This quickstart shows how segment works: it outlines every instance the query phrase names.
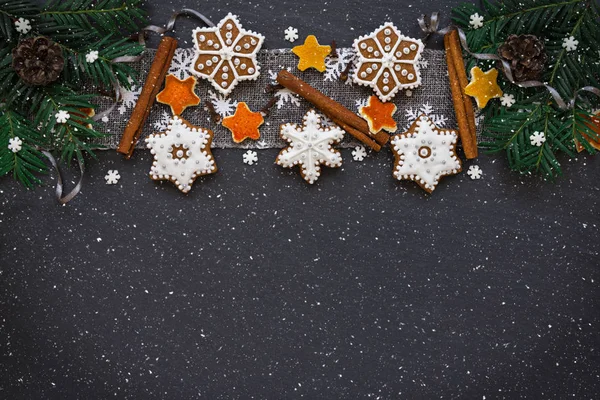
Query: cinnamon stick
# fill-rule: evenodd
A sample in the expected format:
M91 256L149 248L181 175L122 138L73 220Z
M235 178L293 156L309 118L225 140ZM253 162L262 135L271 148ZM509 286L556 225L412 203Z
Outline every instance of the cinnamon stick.
M159 45L145 82L129 121L124 131L118 147L117 152L124 154L127 159L131 158L136 144L142 132L145 123L148 117L155 100L157 94L161 87L169 68L175 51L177 47L177 40L171 37L164 36Z
M389 136L384 132L380 132L374 135L370 134L368 123L362 118L334 100L330 98L286 70L281 70L277 77L277 82L314 105L335 123L339 125L348 133L367 146L378 152L389 140Z
M465 94L464 89L468 84L459 36L457 30L453 30L445 35L444 39L450 84L459 132L462 145L466 158L471 159L476 158L478 154L475 120L473 105L471 98Z

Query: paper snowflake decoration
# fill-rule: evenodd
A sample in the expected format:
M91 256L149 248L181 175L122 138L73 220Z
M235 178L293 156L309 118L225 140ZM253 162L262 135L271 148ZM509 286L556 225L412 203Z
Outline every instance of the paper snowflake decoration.
M364 160L367 155L367 153L364 147L365 146L360 145L356 146L352 152L353 159L354 161L358 161L360 162Z
M149 135L146 139L147 146L155 157L149 176L154 180L170 180L184 193L189 192L195 179L199 176L210 174L217 172L215 161L210 149L213 133L209 130L193 126L175 115L171 120L166 132Z
M105 176L106 184L110 185L114 185L117 184L121 177L118 171L116 170L108 170L106 175Z
M86 61L86 62L90 63L94 63L98 58L99 56L99 52L95 50L92 50L85 55Z
M252 165L258 162L257 152L256 151L248 150L247 152L243 154L243 161L245 164Z
M505 93L504 94L500 99L502 105L508 108L512 107L515 103L516 102L515 97L514 95Z
M430 193L435 189L441 177L456 174L461 171L461 163L456 154L457 132L450 130L442 130L435 126L427 116L421 116L408 131L402 134L393 136L391 143L392 150L395 155L395 163L393 175L399 180L408 179L414 181L425 190Z
M474 29L478 29L482 27L483 27L483 25L484 17L479 15L480 14L476 13L470 16L470 20L469 22L470 26Z
M445 127L449 119L443 114L438 114L432 105L427 102L422 105L421 107L413 109L412 107L405 110L405 114L407 121L406 129L410 129L412 125L420 116L424 115L428 117L436 126L441 127Z
M8 149L15 153L19 152L22 148L22 144L23 144L22 140L18 137L14 137L9 139Z
M536 131L530 137L530 141L532 146L534 146L541 147L546 140L546 138L544 132L540 132Z
M362 85L372 87L381 100L385 102L393 98L399 90L416 88L421 84L421 80L419 63L424 47L423 43L419 40L406 37L391 23L386 23L370 35L362 36L355 40L353 46L358 55L356 67L353 77L354 82Z
M479 166L475 165L471 165L473 166L470 166L467 172L467 173L470 177L472 180L476 180L481 179L482 175L482 171Z
M206 28L196 28L193 32L193 37L196 55L190 70L192 74L211 82L214 88L224 95L228 96L238 83L245 80L256 80L260 74L260 68L255 58L264 41L264 36L254 32L243 29L236 15L228 14L216 27Z
M573 35L569 37L563 39L562 47L566 49L567 52L574 51L576 50L579 43L575 38Z
M59 123L66 123L69 118L70 118L70 114L65 110L60 110L55 114L56 122Z
M290 26L284 31L285 35L285 40L286 40L293 43L293 42L299 38L298 33L298 29L295 28Z
M209 90L209 97L210 101L213 106L216 113L222 117L226 117L231 115L235 112L238 102L221 95Z
M281 137L289 143L289 146L281 151L276 160L276 163L286 168L291 168L297 165L301 165L301 174L308 183L312 184L319 178L321 171L320 165L324 164L329 167L339 167L342 163L342 158L340 152L332 148L332 145L340 142L344 136L344 131L337 126L325 127L321 126L321 118L314 110L310 110L304 117L304 125L300 126L293 124L286 124L281 127Z
M31 25L29 20L21 17L14 22L15 23L15 27L18 32L22 34L27 34L31 29Z

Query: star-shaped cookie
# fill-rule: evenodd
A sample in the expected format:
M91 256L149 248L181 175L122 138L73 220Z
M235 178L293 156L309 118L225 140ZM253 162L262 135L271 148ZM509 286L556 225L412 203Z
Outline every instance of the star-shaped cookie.
M146 139L147 146L154 157L154 161L150 173L151 180L170 180L184 193L189 192L194 181L197 177L218 172L215 161L210 149L213 133L209 130L194 126L179 117L174 116L169 122L166 132L149 135Z
M471 74L472 80L465 88L465 93L470 96L474 97L479 108L481 109L485 108L490 99L502 97L503 92L497 83L498 71L494 67L485 73L478 67L472 67Z
M326 69L325 59L331 52L331 46L319 44L317 38L313 35L309 35L305 40L304 44L293 48L292 52L300 58L298 68L300 71L304 71L309 68L313 68L323 73Z
M368 122L370 133L376 134L382 130L385 130L392 133L396 132L397 128L397 124L392 117L397 109L396 105L392 103L382 103L377 96L370 96L367 105L360 108L358 113Z
M462 170L461 163L456 154L457 132L452 130L439 129L429 118L423 115L416 120L407 132L393 136L390 143L395 157L395 161L393 175L399 180L413 180L426 191L431 194L443 176L457 174Z
M264 41L264 35L243 29L236 15L228 14L216 27L206 28L196 28L193 32L196 56L190 68L191 74L208 80L212 83L213 87L225 96L229 95L238 83L245 80L256 80L260 74L260 69L256 57Z
M181 80L172 74L166 76L164 89L156 96L156 100L161 103L169 105L171 108L173 115L180 115L188 106L197 106L200 102L200 98L194 93L195 86L197 82L196 78L190 76L186 80Z
M259 127L264 123L263 115L259 112L252 112L245 102L240 102L237 106L235 114L224 118L222 124L225 127L231 131L234 142L239 143L248 138L255 140L259 139L260 137Z

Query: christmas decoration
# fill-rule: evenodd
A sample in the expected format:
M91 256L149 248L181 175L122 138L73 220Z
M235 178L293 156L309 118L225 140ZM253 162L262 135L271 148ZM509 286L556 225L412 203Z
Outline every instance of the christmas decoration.
M281 151L276 159L276 163L286 168L291 168L299 164L301 168L301 175L308 183L312 184L319 178L321 171L320 165L324 164L329 167L340 167L342 163L341 155L339 151L333 149L332 145L341 142L345 132L336 126L326 128L321 125L321 118L314 110L310 110L304 117L304 125L300 127L294 124L286 124L281 127L281 137L291 145Z
M498 49L498 53L502 58L510 63L512 73L516 82L539 79L540 75L544 69L547 58L545 50L544 42L534 35L527 34L523 35L510 35L502 45Z
M21 139L19 137L9 138L9 143L8 148L14 153L15 153L19 152L22 148L23 143Z
M171 180L181 192L188 193L191 189L193 183L197 177L217 172L217 167L210 149L213 136L211 131L194 126L174 115L165 133L153 134L146 138L147 147L154 156L154 161L150 173L151 180Z
M118 171L116 170L108 170L106 175L105 176L105 180L107 185L113 185L117 184L121 177Z
M260 137L259 127L264 123L264 118L260 112L252 112L245 102L240 102L237 106L235 114L224 118L222 124L225 127L231 131L234 142L239 143L248 138L255 140L259 139Z
M355 40L353 46L358 55L358 60L353 78L354 82L363 85L372 87L381 100L385 102L393 98L400 89L413 89L421 85L420 67L418 63L421 57L424 47L423 43L419 40L406 37L391 23L386 23L370 35L362 36Z
M467 172L467 173L472 180L477 180L481 179L482 175L482 171L479 166L475 165L471 165L473 166L470 166Z
M546 139L544 132L539 132L535 131L530 137L530 141L532 146L535 146L540 147L545 143Z
M298 68L300 71L304 71L310 68L313 68L320 72L324 72L326 69L325 59L331 52L331 46L324 45L320 45L317 39L314 35L309 35L305 40L304 44L293 48L291 51L299 57L299 61Z
M169 105L174 116L175 115L180 115L187 107L196 106L200 103L200 98L195 94L194 90L197 82L196 78L192 77L191 76L184 80L179 79L173 75L167 75L165 81L164 89L156 96L156 100L161 103Z
M483 25L484 18L477 13L476 13L470 16L469 25L474 29L478 29L484 26Z
M438 129L426 116L421 116L408 131L402 134L393 136L391 140L392 151L395 156L394 170L393 175L399 180L413 180L426 191L431 194L435 189L441 177L456 174L461 171L461 163L456 154L456 145L458 137L455 131Z
M298 29L295 28L290 26L285 31L285 40L286 40L293 43L294 42L299 38L298 33Z
M68 0L51 0L41 7L28 0L4 0L0 6L0 145L0 176L10 174L28 188L41 182L36 175L47 170L45 150L69 165L74 158L83 166L85 154L93 154L92 142L102 136L89 116L74 117L79 109L96 107L90 101L101 91L113 91L116 85L130 88L129 78L134 71L125 64L113 61L122 56L137 56L144 48L126 38L146 24L145 13L139 8L140 0L107 0L100 2ZM85 85L97 93L84 95L77 90ZM88 55L95 51L95 59L91 64ZM19 146L9 140L19 138Z
M500 99L502 105L508 108L512 107L515 103L516 100L515 99L514 95L505 93L504 94Z
M196 28L193 32L193 38L195 45L196 56L190 69L191 73L212 83L213 87L225 96L229 95L239 82L246 80L256 80L260 74L260 67L257 62L256 55L265 40L263 35L243 29L237 17L230 13L220 21L216 27L206 28Z
M474 67L471 71L472 80L471 81L464 90L466 94L475 98L477 104L480 109L485 108L490 100L494 98L499 98L504 94L497 83L498 71L493 68L485 73L478 67Z
M397 109L396 105L392 103L383 103L375 96L371 96L368 101L367 105L359 109L359 114L368 122L370 133L375 134L383 130L393 133L397 130L397 125L393 118L393 115Z
M253 165L258 162L258 158L257 153L256 151L248 150L243 156L243 161L244 163L249 165Z
M516 84L511 82L503 73L498 81L500 88L514 96L515 103L512 107L502 106L501 102L494 100L482 111L483 123L481 147L491 152L505 152L511 169L525 174L538 173L551 180L561 174L561 152L571 159L577 155L577 142L593 155L596 150L585 137L597 140L598 136L590 126L593 111L600 108L600 99L593 88L600 88L600 30L598 26L600 11L597 2L590 0L564 2L557 0L506 0L487 2L484 10L472 4L464 4L452 10L454 23L464 29L469 49L472 54L486 53L492 55L497 54L508 63ZM475 30L470 29L470 16L477 12L484 17L482 28ZM468 54L467 61L469 68L479 64L486 68L490 66L488 61L478 59ZM538 81L536 88L519 86L520 81Z
M353 160L356 161L361 162L366 158L367 154L366 149L362 146L356 146L352 151Z

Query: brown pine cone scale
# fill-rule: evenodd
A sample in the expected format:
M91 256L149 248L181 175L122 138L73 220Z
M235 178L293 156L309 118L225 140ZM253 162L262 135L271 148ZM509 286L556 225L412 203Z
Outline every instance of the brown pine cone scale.
M542 73L544 69L547 58L543 41L534 35L510 35L505 42L498 49L498 55L510 63L513 76L516 82L520 82L540 79Z

